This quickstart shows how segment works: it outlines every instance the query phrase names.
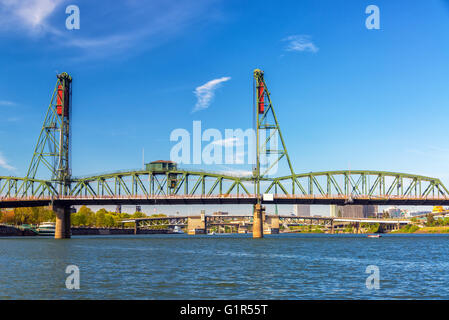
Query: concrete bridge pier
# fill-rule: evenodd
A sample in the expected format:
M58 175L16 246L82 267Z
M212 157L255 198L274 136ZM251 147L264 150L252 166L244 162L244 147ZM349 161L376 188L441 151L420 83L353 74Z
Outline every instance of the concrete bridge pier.
M264 224L264 233L267 234L279 234L280 224L279 217L277 216L265 216L263 220Z
M264 226L263 227L264 222L264 218L265 208L260 204L255 204L254 207L253 228L253 238L263 238L263 234Z
M70 206L65 206L54 204L53 203L52 209L55 213L56 217L55 236L55 239L67 239L71 238L71 210Z
M205 215L205 211L201 209L201 215L199 216L189 216L188 219L188 224L187 228L188 232L189 235L202 234L203 234L207 233L207 229L208 227L207 222L207 218Z
M134 228L134 235L137 235L139 231L139 222L137 221L135 221Z

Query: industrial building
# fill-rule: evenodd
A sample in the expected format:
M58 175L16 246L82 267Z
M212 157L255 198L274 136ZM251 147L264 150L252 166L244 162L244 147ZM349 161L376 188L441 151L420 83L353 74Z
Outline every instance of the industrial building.
M363 218L376 217L378 210L378 205L344 205L346 206L330 205L330 217L342 217Z
M305 205L297 204L293 206L294 215L297 216L309 216L311 215L310 210L310 205Z

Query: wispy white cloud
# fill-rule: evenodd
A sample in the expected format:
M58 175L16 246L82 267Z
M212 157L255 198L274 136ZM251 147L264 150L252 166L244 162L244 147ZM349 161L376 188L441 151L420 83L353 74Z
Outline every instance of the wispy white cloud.
M71 0L0 0L0 32L6 32L25 38L30 36L45 41L44 49L55 46L55 50L68 48L73 49L69 55L64 50L64 59L76 60L101 59L108 57L124 58L143 51L152 49L165 43L177 35L185 32L192 25L217 18L215 11L220 11L213 6L220 1L197 0L193 3L189 0L167 1L138 1L134 0L118 1L106 6L94 1L80 0L76 3L80 7L81 23L81 28L75 31L66 29L63 21L67 16L63 6L71 4ZM100 11L98 6L102 7Z
M212 142L212 144L227 147L239 146L244 145L244 141L241 141L243 140L236 137L231 137L231 138L216 140Z
M1 100L0 101L0 106L13 106L17 104L11 101Z
M3 156L1 152L0 155L0 167L10 171L16 170L16 168L8 164L8 162L4 156Z
M197 98L197 102L192 112L196 112L205 109L209 107L215 93L215 90L223 83L230 80L232 77L222 77L217 79L212 80L196 88L194 92Z
M0 25L3 27L17 28L18 27L25 28L34 33L50 31L53 29L47 24L47 18L54 12L57 7L66 0L0 0Z
M282 41L288 42L286 47L285 50L288 51L292 51L301 52L308 51L314 53L318 52L319 48L311 41L311 37L307 35L292 35L282 39Z
M249 170L243 170L235 169L228 167L224 167L225 170L220 171L220 173L227 175L239 177L243 177L252 176L253 172Z

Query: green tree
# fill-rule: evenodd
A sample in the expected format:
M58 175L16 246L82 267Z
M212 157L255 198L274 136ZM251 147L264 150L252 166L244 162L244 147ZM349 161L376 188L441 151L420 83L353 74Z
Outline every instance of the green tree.
M121 213L118 215L120 219L127 219L131 218L131 215L125 212Z
M44 222L51 221L55 221L56 219L55 213L50 209L47 207L33 207L35 208L31 208L32 214L32 223L35 224L40 224Z
M107 227L114 227L115 225L115 221L114 217L111 213L107 213L106 215L105 213L105 219L104 226Z
M14 211L14 223L18 225L26 224L30 224L33 223L33 213L32 208L29 208L25 207L23 208L15 208Z
M106 222L106 216L108 213L106 209L102 208L103 209L98 210L95 215L95 226L100 227L104 227Z
M374 233L378 232L380 225L379 223L376 223L372 224L367 224L367 232L370 233Z
M143 218L148 216L144 213L142 212L135 212L132 216L132 218Z
M71 225L74 226L80 226L80 218L78 213L73 213L71 216Z
M10 211L4 211L1 218L0 222L6 224L14 224L15 222L15 218L14 211L12 210Z
M82 226L94 226L95 224L95 215L93 211L89 208L83 205L78 211L76 214L73 214L74 218L73 225Z
M429 226L433 226L435 224L435 220L432 214L427 214L427 221L426 225Z

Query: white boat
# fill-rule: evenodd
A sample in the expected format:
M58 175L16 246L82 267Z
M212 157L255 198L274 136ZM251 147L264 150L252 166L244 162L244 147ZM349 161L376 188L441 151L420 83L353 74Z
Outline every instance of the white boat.
M379 238L382 236L378 234L372 235L370 234L366 236L369 238Z
M47 222L40 224L37 230L39 236L54 236L55 234L55 223L53 222Z
M215 232L213 231L207 234L208 235L215 235Z
M173 230L173 233L180 234L184 234L184 233L180 227L179 226L175 226Z

